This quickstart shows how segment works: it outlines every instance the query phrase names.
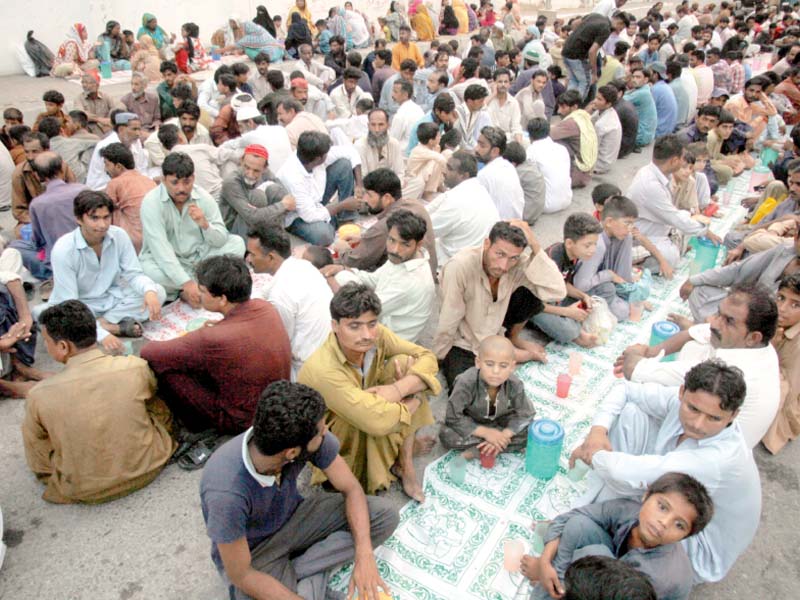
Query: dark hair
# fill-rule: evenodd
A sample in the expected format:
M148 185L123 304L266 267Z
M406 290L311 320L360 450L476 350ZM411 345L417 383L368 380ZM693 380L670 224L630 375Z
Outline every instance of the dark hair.
M232 66L232 71L235 76L242 75L249 73L249 67L244 63L234 63Z
M343 46L345 45L345 41L343 37L338 35L335 35L330 38L329 43L330 44L336 43Z
M114 204L110 197L105 192L90 190L86 189L78 193L73 202L73 212L76 219L80 220L83 215L92 213L96 210L103 207L107 208L110 214L114 212Z
M603 219L610 218L614 219L623 218L638 218L638 209L635 203L630 199L622 195L616 195L607 199L603 205L602 216Z
M356 103L356 112L362 114L367 113L373 109L374 105L374 101L370 96L366 96L359 99Z
M5 119L12 120L10 119L22 121L24 117L22 112L18 109L14 107L8 107L3 112L3 118Z
M180 117L185 114L189 114L191 116L196 120L199 120L201 115L201 111L198 105L192 100L185 100L177 110L177 116Z
M557 101L557 105L574 106L580 106L582 99L581 95L579 91L570 89L563 92L558 96Z
M273 382L263 390L257 404L253 421L253 442L257 450L265 456L273 456L285 450L299 447L304 451L309 443L318 433L317 425L324 415L326 408L325 403L319 392L305 385L282 380Z
M376 193L382 198L385 194L390 194L395 200L399 200L402 196L402 184L400 178L395 172L388 168L379 168L368 173L363 179L363 185L364 189Z
M436 97L433 104L432 111L435 114L437 111L447 113L452 113L455 109L455 102L453 98L448 94L441 94Z
M220 77L225 74L232 74L233 72L230 66L222 64L214 72L213 76L215 84L219 82Z
M690 475L676 472L668 472L661 476L649 485L645 497L646 498L654 494L664 494L672 492L679 493L694 507L697 514L691 525L691 529L687 536L694 535L700 532L707 526L714 514L714 508L713 501L704 485Z
M186 83L181 82L173 86L170 91L170 96L173 98L177 98L183 100L184 102L193 101L194 97L193 91L190 85Z
M475 76L476 71L478 70L479 64L478 60L474 58L468 57L462 61L461 66L462 74L465 79L468 79Z
M394 81L393 85L398 86L403 93L410 99L413 99L414 93L414 89L412 83L402 78L399 78Z
M700 363L691 368L686 374L684 380L684 390L692 392L702 391L720 398L720 410L730 412L737 411L743 404L746 393L746 385L742 371L734 366L730 366L718 359L711 359Z
M594 234L598 235L602 233L603 228L599 221L589 214L582 212L578 212L569 215L565 221L563 228L563 234L564 240L571 240L576 242L585 236Z
M729 288L729 297L738 294L746 295L748 299L748 311L746 325L748 332L758 332L762 334L762 346L768 345L775 334L778 316L777 305L772 293L763 284L737 283Z
M372 312L378 317L381 312L381 301L373 289L363 284L352 282L341 287L334 295L330 303L330 310L332 319L338 321L344 318L354 319L367 312Z
M647 576L630 565L617 559L606 556L590 555L579 559L570 564L566 571L564 578L565 592L561 600L657 600L657 596L653 585Z
M160 73L163 74L167 72L172 72L176 74L178 73L178 68L175 62L170 60L163 60L160 65Z
M613 196L622 194L620 188L613 184L607 183L600 183L593 188L591 195L593 204L603 205L607 199Z
M502 240L510 243L516 247L521 248L525 248L528 244L527 239L522 230L505 221L499 221L493 225L489 233L489 238L490 244L494 244L498 240Z
M487 90L483 85L477 84L470 84L466 89L464 93L464 100L476 100L485 98L490 94Z
M283 110L288 111L290 110L296 113L303 112L303 105L299 101L292 97L288 97L281 100L276 104L275 108L281 107ZM263 105L262 105L259 110L263 110ZM263 98L261 102L263 103Z
M722 110L719 106L705 105L698 110L698 116L711 116L719 119Z
M22 144L33 141L39 141L42 150L50 150L50 142L48 136L41 132L36 132L28 130L21 135L21 142ZM12 136L13 134L13 130L17 127L28 127L26 126L15 126L15 128L12 128Z
M673 79L678 79L681 75L683 68L679 63L674 61L671 61L666 63L666 74Z
M360 80L362 72L358 69L353 67L347 67L343 73L343 80L349 80L347 79L353 80L351 79Z
M27 125L21 124L13 126L8 129L8 133L9 137L19 144L23 144L23 139L27 134L31 132L31 128Z
M460 132L457 129L453 128L443 133L440 139L440 151L447 149L456 149L460 146L462 139Z
M417 127L417 137L420 144L426 144L435 138L439 132L439 127L437 124L430 122L419 123Z
M49 117L42 118L38 126L38 131L44 134L49 138L55 137L61 135L61 121L58 117L47 116Z
M360 69L362 62L362 55L357 51L349 51L346 56L346 61L348 65L357 69Z
M506 148L507 139L504 131L498 127L490 126L486 126L481 129L480 134L484 136L489 143L491 148L499 148L501 157Z
M247 265L242 258L230 255L210 256L203 260L196 266L195 273L198 284L204 286L212 296L217 297L225 296L230 303L241 303L250 299L252 288L252 278Z
M613 53L615 57L626 54L630 48L630 44L624 41L618 41L614 47Z
M386 64L390 65L392 61L392 54L391 50L387 49L383 49L376 51L376 56L380 57Z
M387 231L396 226L399 234L404 241L412 240L419 243L424 237L427 231L427 225L424 219L423 219L409 210L403 209L392 212L386 220Z
M314 245L308 245L305 249L305 254L309 255L311 264L318 269L328 265L333 264L333 258L330 251L325 247Z
M248 238L256 239L264 252L268 252L273 251L284 259L291 257L291 241L285 230L281 227L274 225L268 225L264 223L258 223L248 231Z
M179 152L172 152L166 156L162 164L162 174L165 176L174 175L180 179L191 177L194 173L194 164L192 160L187 154Z
M550 126L548 120L544 118L534 118L529 120L527 127L529 138L531 142L546 138L550 133Z
M800 272L793 272L795 273L787 274L783 275L780 279L778 289L787 289L792 292L796 294L800 294Z
M270 55L264 52L259 52L255 57L253 60L255 64L261 64L265 62L267 63L271 63L271 60Z
M57 177L61 174L63 167L63 159L57 154L39 154L32 162L32 169L41 181L51 180Z
M88 115L84 111L80 110L73 110L68 112L69 118L74 122L78 123L82 129L88 128Z
M65 98L61 92L54 90L48 90L43 94L42 101L47 102L53 103L59 105L63 105L65 102Z
M89 348L97 342L97 326L94 314L86 305L78 300L71 299L56 305L51 306L42 312L38 320L40 325L46 329L47 335L55 341L65 341L73 343L79 349Z
M297 156L301 163L308 164L317 159L324 157L329 151L332 144L331 139L327 134L317 131L305 131L298 137L297 148Z
M158 140L164 147L168 151L172 150L172 148L178 144L180 140L179 135L179 127L173 124L164 124L158 129L157 136Z
M614 104L618 99L618 92L617 88L612 85L608 84L598 88L597 93L604 98L604 100L610 104ZM563 93L559 98L564 95Z
M520 143L513 141L507 143L505 151L503 153L503 158L509 161L515 166L525 163L527 159L525 150Z
M187 22L182 25L182 28L186 30L188 37L193 38L199 38L199 26L192 22Z
M706 55L704 51L699 49L695 49L690 52L690 55L694 56L695 58L701 62L705 62Z
M415 61L411 59L404 59L400 64L400 71L408 71L417 72L418 67Z
M234 74L232 73L225 73L220 76L217 83L222 85L226 87L231 92L235 90L238 83Z
M457 151L450 157L456 161L456 171L462 174L466 174L470 177L477 177L477 159L471 154L465 151Z
M654 144L653 151L653 161L662 162L682 155L684 145L681 139L677 135L669 134L657 138Z
M135 163L132 151L123 144L117 142L104 147L100 151L100 156L113 164L119 164L129 170L135 169Z

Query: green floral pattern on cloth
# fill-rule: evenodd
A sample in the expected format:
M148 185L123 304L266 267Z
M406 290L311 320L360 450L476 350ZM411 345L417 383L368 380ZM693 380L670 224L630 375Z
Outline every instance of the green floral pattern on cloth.
M400 524L392 537L376 551L380 573L390 587L394 600L527 600L532 588L521 574L508 572L503 568L504 542L513 539L523 541L527 553L532 553L534 536L532 526L535 521L548 520L570 509L585 490L585 481L574 483L566 477L569 453L585 436L598 405L620 381L613 374L613 363L625 348L634 343L648 343L652 325L672 312L691 317L688 307L679 297L679 287L688 277L693 253L692 249L681 262L671 281L656 277L649 300L654 309L644 314L640 322L622 321L614 330L607 344L590 350L571 345L552 342L547 346L548 363L525 363L516 370L536 408L537 418L553 418L565 428L565 439L558 473L549 481L538 480L525 472L525 453L502 454L492 469L483 469L477 460L468 461L464 482L457 485L450 476L450 465L457 455L450 452L427 466L424 479L426 503L409 502L402 510ZM712 221L711 229L721 236L742 219L746 211L738 204L748 191L750 173L746 172L734 180L731 205L721 207L721 216ZM568 399L555 397L556 376L568 370L569 353L583 354L581 373L574 377ZM332 574L329 585L333 590L346 592L353 566L347 565ZM720 252L718 265L724 260L724 253Z

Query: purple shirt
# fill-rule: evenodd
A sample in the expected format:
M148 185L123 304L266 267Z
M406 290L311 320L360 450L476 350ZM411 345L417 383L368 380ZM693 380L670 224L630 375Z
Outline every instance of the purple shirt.
M32 241L36 249L40 250L44 248L46 252L46 263L49 264L51 251L56 241L64 234L73 231L77 225L73 210L75 196L82 191L89 189L85 185L77 183L66 183L62 180L56 179L48 182L44 192L32 200L29 210L32 229Z

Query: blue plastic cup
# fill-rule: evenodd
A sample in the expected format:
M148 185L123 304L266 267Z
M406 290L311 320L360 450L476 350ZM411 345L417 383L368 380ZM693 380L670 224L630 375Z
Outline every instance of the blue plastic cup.
M533 422L529 427L526 454L526 471L535 477L545 480L550 479L557 473L562 449L564 434L563 428L558 422L548 419L540 419Z
M449 466L449 475L454 484L459 485L463 485L465 481L467 462L463 456L459 455L452 460Z
M100 63L100 74L103 79L108 79L112 77L112 70L111 63L106 61Z
M670 338L681 330L678 325L670 321L660 321L653 324L650 337L649 346L656 346ZM673 353L662 358L662 362L674 361L677 355Z
M690 267L690 273L693 275L716 267L717 259L721 247L705 237L699 238L693 238L692 248L694 248L695 254Z

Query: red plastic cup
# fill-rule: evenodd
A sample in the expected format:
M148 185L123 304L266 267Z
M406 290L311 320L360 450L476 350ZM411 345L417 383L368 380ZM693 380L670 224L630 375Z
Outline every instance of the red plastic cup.
M493 468L496 462L496 456L484 453L480 453L480 462L482 467L488 469Z
M570 388L572 379L569 374L563 373L557 376L556 396L562 398L567 398L569 393Z

